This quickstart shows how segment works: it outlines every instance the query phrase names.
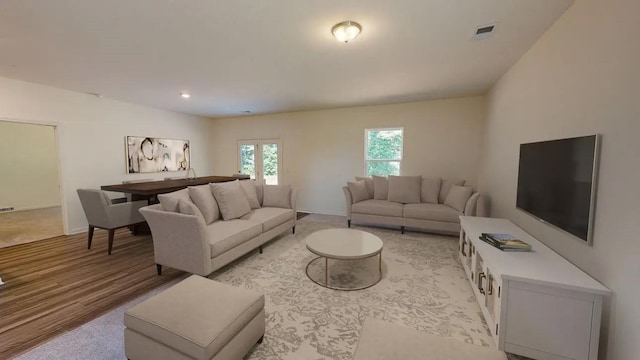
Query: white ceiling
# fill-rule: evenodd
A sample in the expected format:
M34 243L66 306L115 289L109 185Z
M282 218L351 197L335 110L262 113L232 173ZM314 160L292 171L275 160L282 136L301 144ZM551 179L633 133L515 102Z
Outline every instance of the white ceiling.
M267 113L413 101L485 93L571 4L572 0L285 0L22 0L0 2L0 76L50 85L75 91L99 93L107 97L192 114L214 117L244 115L243 111ZM357 39L347 44L337 42L329 32L334 24L346 20L358 21L364 29ZM498 24L492 37L480 42L470 39L476 27L494 22ZM183 90L193 93L191 99L183 100L178 95Z

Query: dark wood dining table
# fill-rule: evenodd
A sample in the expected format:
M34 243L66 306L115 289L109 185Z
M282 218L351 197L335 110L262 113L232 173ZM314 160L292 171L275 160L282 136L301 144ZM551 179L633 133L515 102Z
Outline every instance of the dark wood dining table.
M156 202L157 195L176 191L191 186L202 185L212 183L232 181L239 178L231 176L206 176L192 179L173 179L142 182L135 182L101 186L101 190L108 191L119 192L133 195L131 201L142 200L147 200L151 204Z

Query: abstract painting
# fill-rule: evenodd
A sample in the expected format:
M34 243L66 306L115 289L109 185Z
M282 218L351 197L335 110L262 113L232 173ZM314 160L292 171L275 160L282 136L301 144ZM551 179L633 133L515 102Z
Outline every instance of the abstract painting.
M130 136L126 136L126 151L127 173L144 173L186 170L190 168L190 144L189 140L182 140L158 138Z

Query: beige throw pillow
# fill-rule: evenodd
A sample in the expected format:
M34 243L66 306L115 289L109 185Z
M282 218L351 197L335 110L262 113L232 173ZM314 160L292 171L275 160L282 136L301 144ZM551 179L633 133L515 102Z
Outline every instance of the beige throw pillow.
M421 186L422 178L419 176L396 176L390 175L388 178L388 200L405 204L416 203L420 203L421 195Z
M251 208L247 197L238 180L220 183L211 183L210 186L217 202L223 219L228 220L238 218L250 212Z
M260 202L259 202L254 180L241 180L240 183L247 196L251 209L255 209L260 208Z
M444 199L444 204L453 208L463 213L465 207L468 200L471 196L473 192L473 188L464 186L452 185L449 191L445 200Z
M387 177L375 176L376 175L372 176L372 177L374 185L374 199L379 200L387 200L388 196L388 181Z
M182 199L178 201L178 209L179 213L189 215L195 215L202 219L204 221L203 215L194 203L186 201Z
M432 203L437 204L442 182L441 178L422 178L421 191L421 203Z
M188 187L189 194L193 202L197 207L200 211L203 217L206 224L210 224L214 221L220 219L220 212L216 201L213 196L210 186L207 183L206 185L192 186Z
M460 186L464 185L465 181L466 180L453 180L443 179L442 182L438 199L439 204L440 203L444 203L444 201L449 192L450 189L452 185L456 185Z
M372 178L368 177L355 177L356 182L357 181L364 181L368 195L368 199L373 199L374 197L374 183Z
M369 196L367 191L365 181L363 180L353 182L348 182L347 185L349 190L351 194L352 200L353 203L357 203L369 199Z
M291 185L263 185L263 207L273 207L291 209Z
M192 202L189 192L187 188L169 193L163 194L159 194L157 197L161 205L165 211L175 212L179 212L178 204L179 206L179 200L183 200L187 202Z

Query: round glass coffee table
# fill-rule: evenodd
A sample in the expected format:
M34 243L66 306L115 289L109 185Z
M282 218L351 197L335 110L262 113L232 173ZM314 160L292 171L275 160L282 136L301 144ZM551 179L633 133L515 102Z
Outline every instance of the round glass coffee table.
M382 279L382 255L383 243L380 238L368 232L352 229L327 229L312 233L306 239L307 250L319 256L309 262L306 267L306 274L311 280L319 285L336 290L361 290L377 284ZM380 255L375 265L365 260ZM330 258L339 262L332 261L332 267L328 266ZM324 261L324 267L320 266Z

